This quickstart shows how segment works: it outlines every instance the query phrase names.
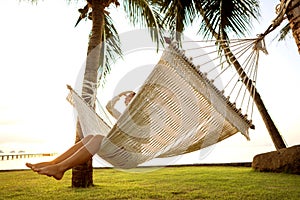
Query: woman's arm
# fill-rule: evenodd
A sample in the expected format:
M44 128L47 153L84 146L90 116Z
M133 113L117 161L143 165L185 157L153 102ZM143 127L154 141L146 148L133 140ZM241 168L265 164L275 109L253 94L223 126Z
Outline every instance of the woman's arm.
M119 95L115 97L107 103L106 108L113 117L117 119L119 118L121 114L115 107L116 102L119 101L120 97Z
M127 97L127 94L134 93L131 91L126 91L121 93L117 96L116 96L111 100L107 103L106 108L113 117L117 119L119 118L121 114L115 107L116 102L120 100L120 97L124 96Z

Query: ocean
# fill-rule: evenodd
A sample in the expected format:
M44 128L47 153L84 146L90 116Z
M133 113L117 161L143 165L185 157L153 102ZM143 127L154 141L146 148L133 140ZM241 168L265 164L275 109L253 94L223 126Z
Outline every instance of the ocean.
M191 153L183 155L177 157L173 157L164 159L155 159L144 164L142 166L173 165L197 164L220 163L231 163L248 162L252 162L253 157L257 154L266 152L270 151L270 147L266 147L246 148L241 147L237 148L217 148L213 147L213 148ZM25 165L26 162L35 163L49 161L54 159L58 154L54 156L44 156L27 158L22 158L10 160L0 160L0 170L18 170L29 169ZM110 165L98 157L96 156L93 163L93 167L106 167Z
M23 158L22 158L10 160L0 160L0 171L3 170L19 170L28 169L25 165L26 162L35 163L48 161L53 159L57 156L43 156L39 157Z

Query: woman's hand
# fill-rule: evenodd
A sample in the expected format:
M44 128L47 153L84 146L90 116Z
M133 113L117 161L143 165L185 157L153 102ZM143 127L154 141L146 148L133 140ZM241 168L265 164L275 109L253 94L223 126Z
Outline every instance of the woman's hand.
M134 93L133 91L125 91L121 93L118 95L118 97L127 96L127 94Z

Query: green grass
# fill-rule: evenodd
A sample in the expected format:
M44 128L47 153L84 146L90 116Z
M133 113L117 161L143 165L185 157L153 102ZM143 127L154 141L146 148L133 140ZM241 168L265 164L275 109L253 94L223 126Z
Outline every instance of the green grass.
M300 199L300 176L296 175L281 173L266 173L256 172L248 167L216 167L193 166L189 167L170 167L162 168L148 172L134 173L124 172L114 169L94 169L94 181L95 187L84 189L78 189L70 187L71 183L71 171L67 172L61 181L57 181L52 178L45 176L38 175L30 171L20 171L0 172L0 199L31 199L40 200L45 199L49 200L62 199L108 199L183 199L252 199L257 199L261 200L272 199Z

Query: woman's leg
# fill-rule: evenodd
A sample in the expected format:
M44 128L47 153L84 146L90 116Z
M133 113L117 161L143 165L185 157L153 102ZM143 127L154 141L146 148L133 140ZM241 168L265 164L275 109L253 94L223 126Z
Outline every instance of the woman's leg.
M99 135L95 135L84 145L79 149L72 155L65 159L61 162L55 164L40 168L34 169L40 174L41 174L49 176L53 176L55 179L60 180L63 176L65 172L66 171L77 165L81 164L89 160L99 149L100 148L103 137L104 136Z
M48 162L43 162L34 164L28 163L26 163L26 166L30 168L31 168L34 172L36 168L41 168L49 165L56 164L63 161L64 160L71 156L77 151L84 145L88 143L93 137L93 135L89 135L85 137L80 141L78 142L70 148L65 152L53 160Z

